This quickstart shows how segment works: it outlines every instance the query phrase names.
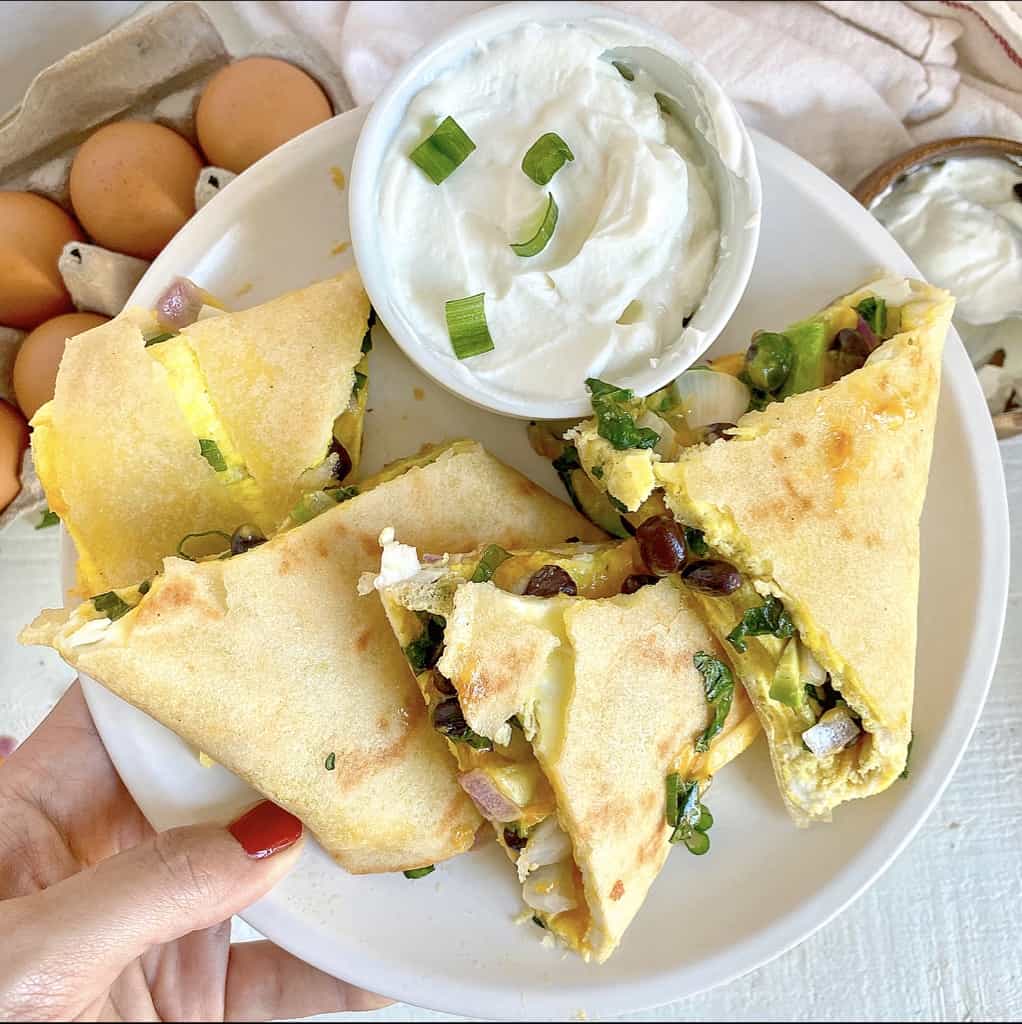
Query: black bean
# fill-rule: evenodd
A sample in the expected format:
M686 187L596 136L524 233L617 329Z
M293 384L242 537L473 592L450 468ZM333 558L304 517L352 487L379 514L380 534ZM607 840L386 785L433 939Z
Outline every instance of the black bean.
M267 539L256 526L249 524L243 524L236 529L231 537L230 550L232 555L237 555L249 550L266 542Z
M667 576L680 570L686 559L686 550L683 527L669 515L662 514L646 519L636 530L636 538L642 560L651 573L657 576Z
M705 443L710 443L716 440L731 440L733 435L725 432L734 428L735 424L727 422L716 422L707 425L704 429L705 433L703 439Z
M860 356L864 361L870 352L870 346L859 330L846 328L838 331L830 347L851 355Z
M432 679L434 686L439 693L449 696L456 695L457 691L452 682L440 672L434 668Z
M468 727L457 697L451 697L437 705L433 713L433 722L435 730L448 735L457 735L465 733Z
M516 850L520 850L526 846L528 839L528 835L522 835L515 829L508 827L503 830L503 838L506 845L511 849Z
M341 442L334 438L330 446L328 454L337 456L337 461L332 473L333 477L339 482L343 482L346 477L350 474L353 464L350 456L346 448Z
M690 563L682 572L682 579L689 587L711 595L720 596L731 594L740 587L742 582L741 575L735 567L726 561L715 559L705 559Z
M625 578L621 587L621 593L626 594L631 594L648 585L655 585L660 579L656 576L645 574L632 574Z
M525 589L525 594L529 596L548 597L560 594L565 594L569 596L577 596L578 590L576 583L566 570L556 565L548 564L543 566L532 575Z

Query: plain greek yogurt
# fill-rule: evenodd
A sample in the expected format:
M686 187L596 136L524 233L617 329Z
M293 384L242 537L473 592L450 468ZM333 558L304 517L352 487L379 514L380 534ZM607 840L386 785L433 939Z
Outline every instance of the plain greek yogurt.
M955 323L975 364L982 367L980 378L993 413L1001 412L1015 388L1022 388L1022 199L1015 190L1022 182L1022 167L1003 157L957 157L922 167L900 180L871 210L902 245L928 280L951 291L957 299ZM985 366L997 350L1004 350L1004 367Z
M576 396L585 377L619 380L654 366L667 345L676 341L706 292L720 252L720 222L712 176L695 138L678 114L662 111L654 81L637 67L627 67L631 81L612 64L606 52L621 42L597 21L580 27L526 25L474 48L468 57L414 95L384 160L377 197L380 228L394 297L424 345L451 362L453 371L484 396L555 400ZM476 149L446 180L436 186L407 154L450 115L474 142ZM454 357L445 317L445 302L481 293L494 350L459 361ZM542 134L559 134L574 155L544 187L536 184L522 171L522 157ZM529 238L550 192L560 212L554 233L545 248L532 258L515 255L510 244Z

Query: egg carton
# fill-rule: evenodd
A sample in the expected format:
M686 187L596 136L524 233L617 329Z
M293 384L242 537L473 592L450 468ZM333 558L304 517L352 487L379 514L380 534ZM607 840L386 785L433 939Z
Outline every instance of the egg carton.
M211 76L230 61L252 56L277 57L302 68L321 85L336 112L354 105L339 69L316 41L290 34L271 35L231 53L207 13L196 3L178 2L128 21L38 73L19 105L0 120L0 189L31 191L54 201L73 215L69 193L70 166L80 145L100 126L118 120L147 120L169 127L197 146L195 113L200 95ZM118 313L148 267L148 262L85 243L67 244L57 265L77 309L112 316ZM0 530L20 515L39 512L46 507L28 452L22 467L22 493L0 516ZM11 367L25 332L0 324L0 396L13 402ZM236 176L223 168L205 167L196 182L197 210Z

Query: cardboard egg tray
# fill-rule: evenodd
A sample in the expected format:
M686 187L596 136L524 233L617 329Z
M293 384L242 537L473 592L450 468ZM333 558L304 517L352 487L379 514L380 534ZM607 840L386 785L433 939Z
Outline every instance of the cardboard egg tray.
M301 68L318 81L338 113L354 104L338 68L316 41L293 35L268 36L233 54L204 10L197 3L179 2L127 22L40 72L30 85L21 103L0 120L0 189L30 191L52 199L73 215L69 197L70 167L77 149L96 128L116 120L146 120L172 128L196 146L195 111L206 81L223 65L246 56L278 57ZM109 252L92 245L71 243L58 264L77 308L114 316L148 266L147 262ZM42 512L46 504L28 449L22 462L22 492L0 515L0 530L22 514ZM0 396L14 403L10 372L24 332L0 324ZM235 176L219 169L205 167L196 185L198 206ZM81 265L97 267L101 282L90 281Z

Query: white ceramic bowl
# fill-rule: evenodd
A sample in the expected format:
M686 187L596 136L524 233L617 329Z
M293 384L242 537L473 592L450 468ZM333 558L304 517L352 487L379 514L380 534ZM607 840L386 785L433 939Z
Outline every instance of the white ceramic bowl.
M596 19L623 39L612 53L647 71L678 102L712 172L720 218L722 244L710 286L689 325L664 350L656 365L615 381L644 395L665 385L695 361L723 330L742 296L751 273L759 237L761 191L759 175L751 140L733 105L701 64L671 37L642 21L592 4L560 3L512 3L489 9L462 21L402 68L374 104L357 145L350 181L349 212L353 252L367 291L380 318L408 357L426 374L462 398L501 414L536 419L577 418L591 411L581 372L576 393L568 399L543 401L511 395L504 399L481 395L453 357L436 352L421 341L407 312L395 301L379 212L379 186L382 165L412 98L440 74L465 59L471 48L526 23L578 25Z

